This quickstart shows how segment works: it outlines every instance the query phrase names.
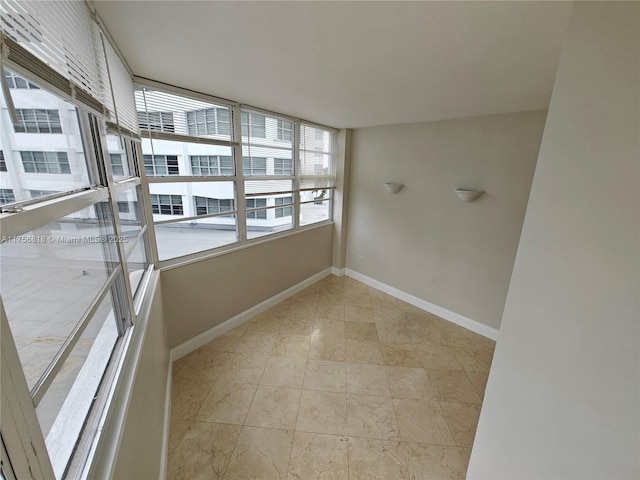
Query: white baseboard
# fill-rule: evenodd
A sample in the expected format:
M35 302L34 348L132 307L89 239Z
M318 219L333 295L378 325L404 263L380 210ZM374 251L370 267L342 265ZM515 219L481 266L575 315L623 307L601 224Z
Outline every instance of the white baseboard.
M324 270L258 304L197 336L175 347L171 351L172 361L177 360L198 349L211 341L279 303L283 301L332 273L332 266Z
M347 269L343 268L339 269L335 267L331 267L331 273L336 276L338 276L340 277L345 275L345 270Z
M160 471L159 480L167 480L168 453L170 426L171 407L172 389L172 375L173 359L170 351L169 358L169 363L167 375L165 398L165 406L163 424L163 432L162 449Z
M363 283L435 315L493 340L497 340L499 334L498 330L434 304L376 280L355 271L347 268L344 273L348 276Z

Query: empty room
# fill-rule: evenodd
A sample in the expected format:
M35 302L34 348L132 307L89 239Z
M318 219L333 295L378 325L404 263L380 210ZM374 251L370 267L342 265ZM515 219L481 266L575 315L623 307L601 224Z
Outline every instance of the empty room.
M2 90L0 97L0 396L0 479L115 479L405 480L640 479L640 6L638 2L448 1L1 1L0 7Z

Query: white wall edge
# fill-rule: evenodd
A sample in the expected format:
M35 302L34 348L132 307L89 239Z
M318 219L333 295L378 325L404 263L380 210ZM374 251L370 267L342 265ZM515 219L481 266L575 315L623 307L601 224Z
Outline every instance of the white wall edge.
M172 387L172 381L173 359L172 354L170 351L167 376L165 398L165 404L163 424L163 436L159 480L167 480L168 453L170 426L171 403Z
M335 267L331 267L331 273L336 276L338 276L340 277L345 275L346 268L342 268L340 269Z
M390 295L428 312L493 340L497 340L499 334L498 330L434 304L393 287L348 268L345 268L346 275L367 285Z
M320 272L287 289L256 305L191 339L175 347L171 351L171 361L177 360L185 356L250 319L292 296L316 282L333 273L331 266Z

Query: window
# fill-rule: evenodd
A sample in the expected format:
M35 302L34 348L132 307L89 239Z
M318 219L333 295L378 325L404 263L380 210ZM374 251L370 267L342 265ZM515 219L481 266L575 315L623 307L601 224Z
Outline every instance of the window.
M231 135L231 129L229 108L210 108L206 109L186 112L187 119L188 133L191 135Z
M197 176L233 176L233 160L231 156L209 155L191 155L190 159L192 175Z
M124 170L122 160L122 154L115 154L111 153L110 155L109 153L112 172L114 176L124 176Z
M119 201L117 202L118 212L121 213L130 213L130 207L128 202L123 201Z
M59 192L48 190L29 190L29 193L32 199L38 198L59 193Z
M277 139L285 141L292 141L293 135L293 123L288 121L282 120L277 120Z
M196 215L205 215L226 212L232 212L234 209L234 203L233 199L219 199L195 196L194 198L196 211Z
M152 210L154 214L171 215L183 215L182 195L150 194Z
M275 206L282 205L288 205L286 206L282 206L275 209L275 218L281 218L291 216L293 215L293 207L290 205L293 203L293 199L292 195L287 197L279 197L275 198Z
M322 157L322 148L320 147L314 147L315 154L314 152L315 157Z
M245 205L247 209L251 209L265 207L267 206L267 200L263 198L250 198L245 200ZM267 219L267 214L266 210L259 210L257 211L251 211L246 213L246 219Z
M242 137L252 137L265 138L266 132L265 116L257 113L245 111L241 113L241 119Z
M0 172L7 172L7 168L3 150L0 150Z
M318 140L323 140L324 138L324 131L320 130L321 129L316 129L315 132L315 139Z
M174 117L173 112L147 111L149 112L137 111L138 121L140 129L144 130L168 132L174 133L175 131Z
M32 109L16 109L18 123L13 125L16 133L62 133L62 128L58 110Z
M293 163L292 159L276 158L274 160L274 175L293 176Z
M179 175L178 159L176 155L144 155L144 162L145 174L148 176L178 175Z
M20 153L25 172L30 173L71 174L71 172L67 154L66 152L48 152L26 151L21 151Z
M12 189L0 188L0 204L5 204L15 202L15 197Z
M267 175L267 159L264 157L243 157L243 169L244 175L252 176L255 175Z
M4 74L8 85L10 89L40 89L37 86L29 82L23 78L7 70L5 70Z

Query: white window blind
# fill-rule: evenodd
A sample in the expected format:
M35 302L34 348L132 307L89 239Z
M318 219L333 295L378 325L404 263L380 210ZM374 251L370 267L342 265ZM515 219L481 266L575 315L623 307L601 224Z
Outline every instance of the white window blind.
M37 75L44 80L99 112L103 112L104 88L100 78L98 55L102 55L97 26L91 18L87 4L83 1L41 1L3 0L0 4L0 16L4 41L9 47L9 60ZM43 63L33 62L35 61L23 52L27 51Z
M135 134L139 134L138 118L136 112L136 105L133 92L134 90L131 77L127 69L115 50L108 41L104 37L104 44L108 66L109 75L113 96L112 104L115 105L115 113L117 117L117 124ZM112 119L116 122L116 117ZM111 91L108 95L111 96Z
M164 134L175 134L169 138L175 138L175 135L193 138L208 138L226 142L231 142L231 132L232 118L231 109L226 105L219 105L205 101L174 94L145 86L135 86L135 107L137 111L137 120L139 124L142 136L157 138L167 138Z
M316 126L300 124L300 173L300 190L314 190L320 188L330 188L335 187L334 132Z

